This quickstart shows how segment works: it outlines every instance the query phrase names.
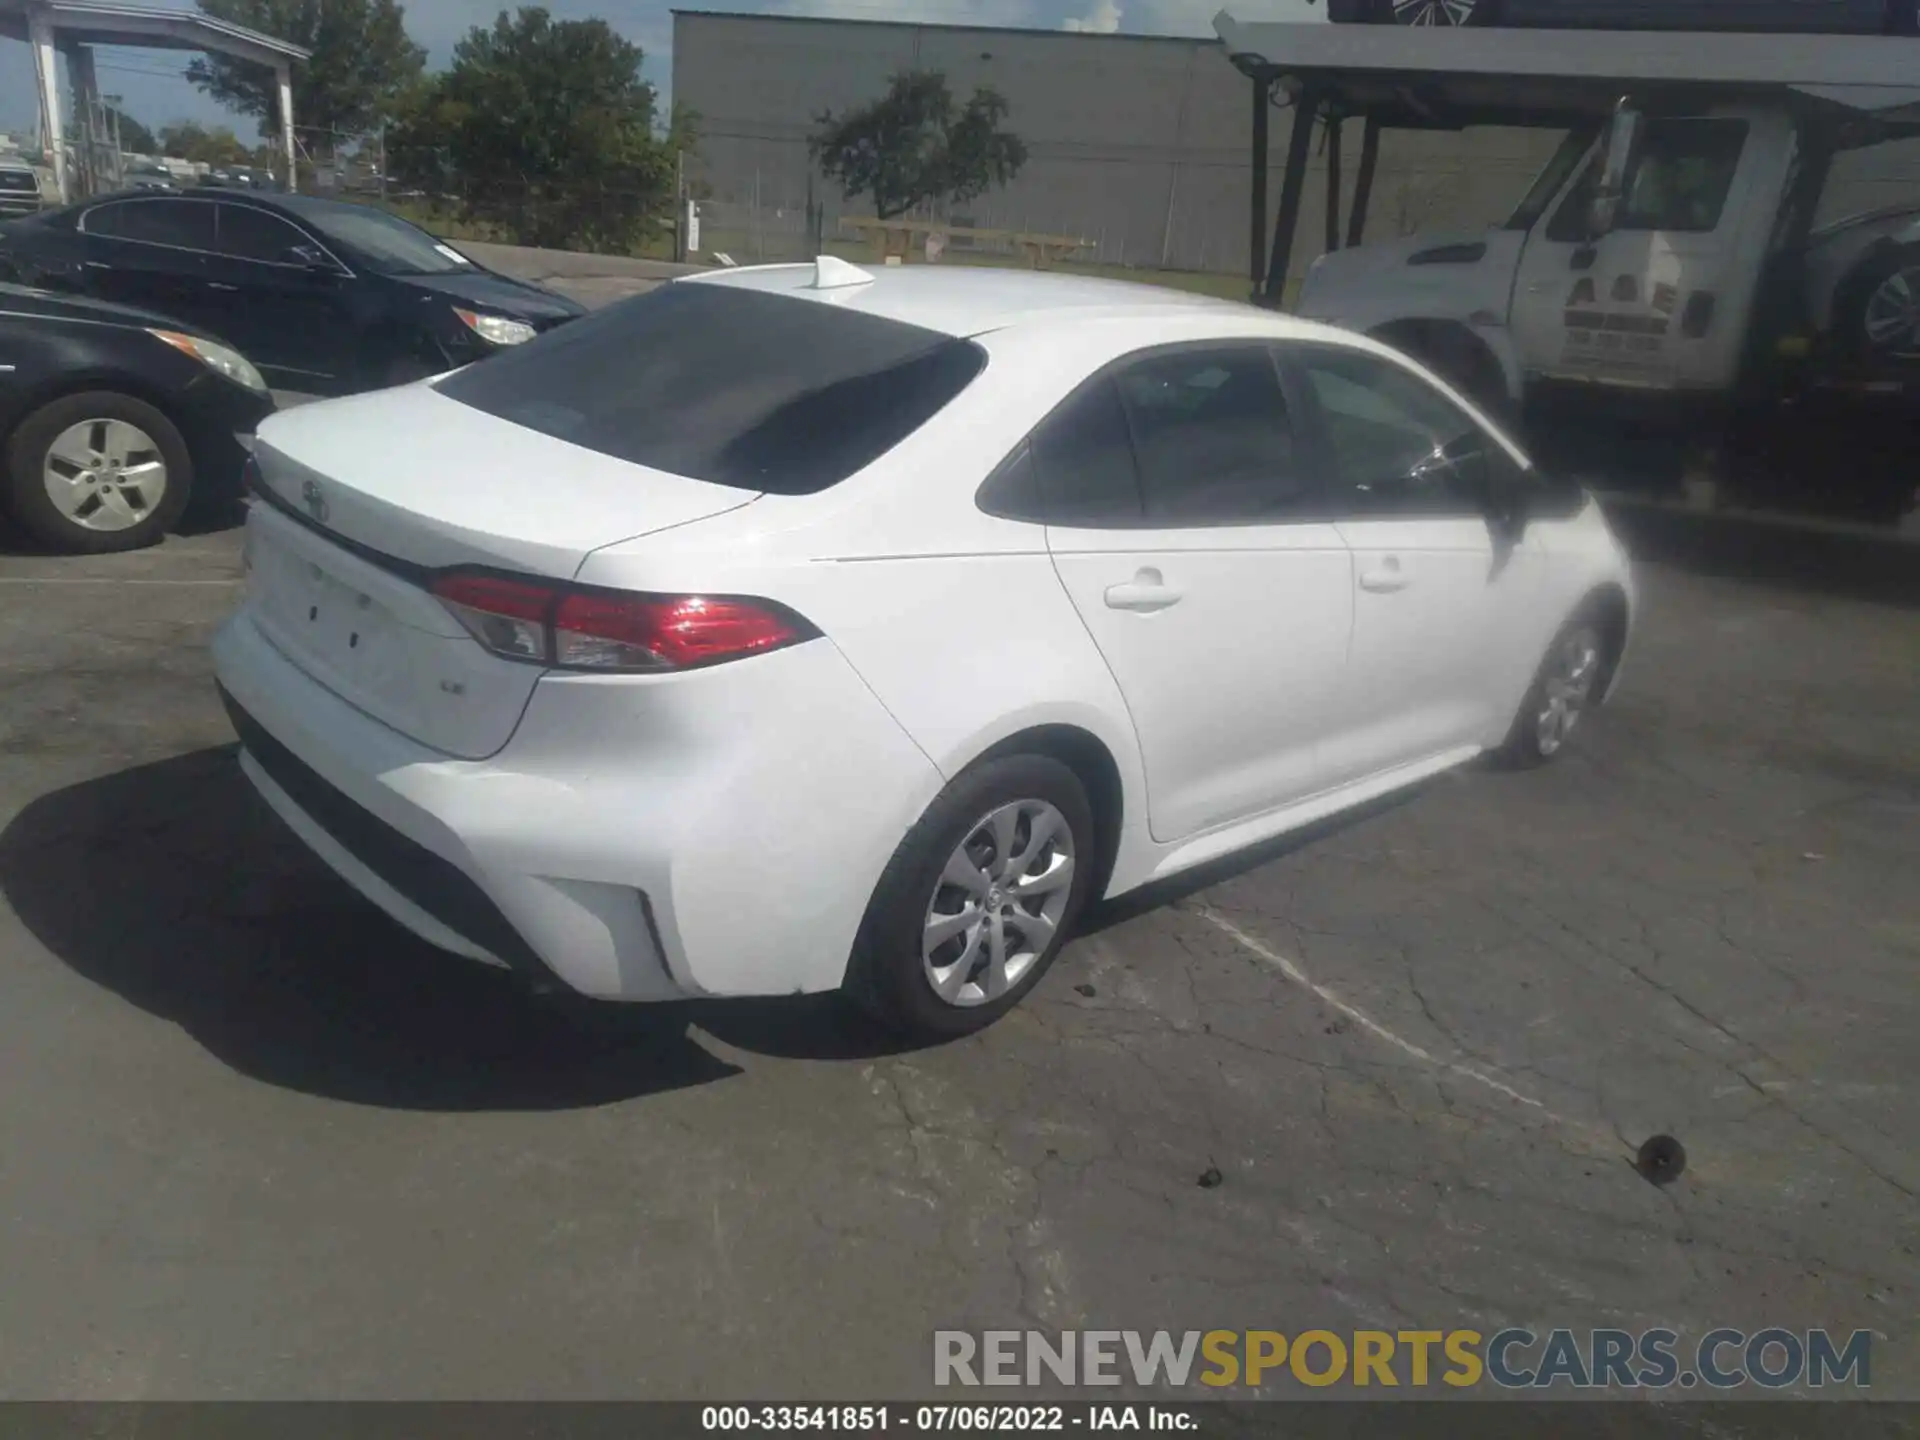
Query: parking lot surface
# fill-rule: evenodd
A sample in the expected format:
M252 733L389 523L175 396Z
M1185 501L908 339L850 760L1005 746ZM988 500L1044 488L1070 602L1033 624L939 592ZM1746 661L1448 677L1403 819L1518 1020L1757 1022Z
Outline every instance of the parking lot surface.
M211 685L205 641L238 596L239 537L227 530L119 558L0 557L0 1195L0 1393L12 1398L915 1396L929 1391L934 1328L1377 1328L1822 1325L1875 1330L1874 1393L1920 1397L1912 1343L1920 1300L1920 991L1920 612L1648 567L1644 622L1619 695L1560 765L1534 774L1465 770L1366 816L1097 917L1027 1005L977 1039L899 1054L829 997L608 1012L532 1001L505 978L415 943L312 861L250 795ZM1629 1162L1653 1132L1677 1135L1691 1160L1677 1184L1655 1188Z

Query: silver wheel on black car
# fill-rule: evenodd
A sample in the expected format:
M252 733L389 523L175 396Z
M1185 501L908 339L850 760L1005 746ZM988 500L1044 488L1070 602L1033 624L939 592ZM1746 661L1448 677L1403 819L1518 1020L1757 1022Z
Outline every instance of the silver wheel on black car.
M101 553L136 549L156 542L178 519L188 501L194 474L185 439L165 414L147 402L119 392L95 391L60 397L29 415L15 430L6 448L6 503L14 519L47 549L68 553Z

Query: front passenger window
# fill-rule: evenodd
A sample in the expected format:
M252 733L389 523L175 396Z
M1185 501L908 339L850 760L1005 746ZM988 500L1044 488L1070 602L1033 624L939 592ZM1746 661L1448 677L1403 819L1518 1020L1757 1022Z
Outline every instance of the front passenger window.
M216 242L218 254L237 259L283 264L299 263L292 253L294 247L309 243L306 236L292 225L266 212L248 207L222 203L213 207L218 213Z
M1326 348L1305 353L1300 363L1306 382L1319 404L1345 510L1364 516L1479 514L1491 467L1513 468L1512 456L1451 401L1403 366L1363 352Z

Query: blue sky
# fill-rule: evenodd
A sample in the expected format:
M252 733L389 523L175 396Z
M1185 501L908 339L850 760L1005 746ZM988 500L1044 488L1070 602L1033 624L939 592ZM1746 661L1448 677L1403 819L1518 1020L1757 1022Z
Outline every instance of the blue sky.
M1242 19L1315 19L1324 9L1301 0L1030 0L738 0L676 1L684 7L850 18L1181 35L1211 34L1210 18L1224 3ZM220 108L181 78L187 57L179 52L101 49L95 59L102 93L122 95L126 112L154 128L180 118L233 125L244 139L252 140L251 123ZM602 17L646 52L646 75L664 95L670 87L673 0L549 0L548 8L560 18ZM474 25L490 23L501 7L499 0L410 0L406 5L408 29L428 49L430 65L444 65L456 41ZM0 129L24 130L33 126L35 110L29 52L23 43L0 39Z

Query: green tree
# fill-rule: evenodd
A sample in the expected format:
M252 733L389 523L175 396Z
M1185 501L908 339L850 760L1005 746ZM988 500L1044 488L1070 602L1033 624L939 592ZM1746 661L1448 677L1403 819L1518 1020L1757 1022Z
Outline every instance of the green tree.
M991 88L978 87L964 106L957 106L944 77L936 72L908 71L895 76L887 93L869 106L840 113L821 112L809 144L815 163L851 197L870 195L878 219L890 219L935 202L963 202L1011 180L1025 163L1028 150L1016 135L999 127L1009 111L1008 102Z
M134 154L154 154L158 143L152 131L129 115L113 106L107 106L107 120L108 134L112 132L117 117L120 145L123 152Z
M209 129L193 121L179 121L162 127L157 138L161 153L168 156L211 165L246 164L252 156L250 150L227 126Z
M404 7L395 0L199 0L200 8L210 16L249 27L310 49L312 58L296 69L296 125L324 130L361 131L372 129L392 114L398 98L422 75L426 52L409 38L404 25ZM191 62L186 73L194 83L223 104L258 121L262 135L276 132L279 122L277 86L273 72L255 62L211 54Z
M492 227L525 244L619 250L632 248L670 206L674 152L653 133L656 93L640 76L643 53L600 20L557 21L542 7L524 7L511 14L502 11L491 28L476 27L456 46L451 67L412 98L389 142L390 163L400 179L457 193L466 218Z

